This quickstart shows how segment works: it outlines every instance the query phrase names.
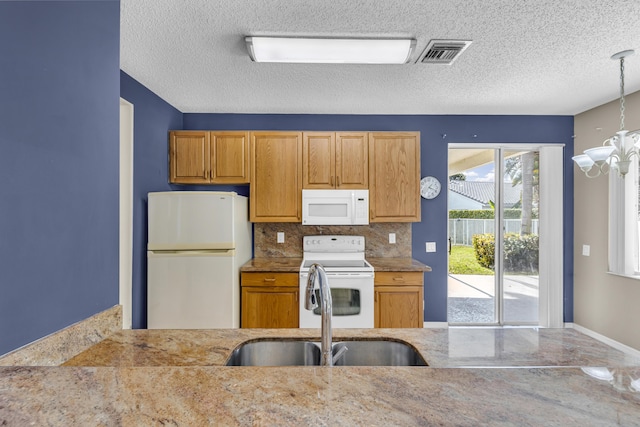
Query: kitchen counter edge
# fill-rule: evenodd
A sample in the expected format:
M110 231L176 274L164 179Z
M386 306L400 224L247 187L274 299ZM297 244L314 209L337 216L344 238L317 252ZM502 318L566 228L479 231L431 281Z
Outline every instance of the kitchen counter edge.
M297 273L302 262L302 258L297 257L293 258L253 258L240 267L240 272L288 272ZM375 271L383 272L388 271L419 272L419 271L430 272L432 268L412 258L366 258L373 266Z

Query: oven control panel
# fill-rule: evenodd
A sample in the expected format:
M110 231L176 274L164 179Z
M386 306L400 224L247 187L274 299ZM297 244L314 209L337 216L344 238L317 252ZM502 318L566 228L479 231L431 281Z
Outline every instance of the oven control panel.
M303 239L303 248L304 252L325 252L334 253L357 252L365 252L365 241L364 236L331 235L319 235L317 236L305 236Z

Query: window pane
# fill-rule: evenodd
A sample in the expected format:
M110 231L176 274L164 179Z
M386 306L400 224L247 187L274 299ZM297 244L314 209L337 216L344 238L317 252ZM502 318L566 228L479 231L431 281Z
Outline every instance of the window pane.
M539 284L538 262L539 248L538 232L540 204L539 181L539 167L540 157L538 151L512 151L504 150L504 158L503 231L503 264L504 276L502 293L504 312L504 323L509 324L538 324Z

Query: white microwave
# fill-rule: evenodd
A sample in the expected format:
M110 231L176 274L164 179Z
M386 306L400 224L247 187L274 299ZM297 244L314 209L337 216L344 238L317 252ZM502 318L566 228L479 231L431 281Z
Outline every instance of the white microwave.
M365 225L369 224L369 190L302 190L302 225Z

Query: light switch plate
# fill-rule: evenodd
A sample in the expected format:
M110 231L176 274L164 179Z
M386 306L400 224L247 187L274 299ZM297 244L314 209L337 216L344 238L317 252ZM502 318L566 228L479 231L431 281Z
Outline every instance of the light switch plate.
M582 255L587 257L590 256L590 245L583 245L582 250Z
M283 232L277 232L277 243L284 243L285 239L285 233Z
M396 234L394 233L389 233L389 243L391 244L395 244L396 242Z
M436 252L436 242L426 242L426 252Z

